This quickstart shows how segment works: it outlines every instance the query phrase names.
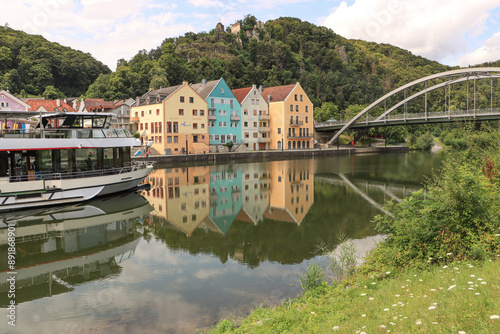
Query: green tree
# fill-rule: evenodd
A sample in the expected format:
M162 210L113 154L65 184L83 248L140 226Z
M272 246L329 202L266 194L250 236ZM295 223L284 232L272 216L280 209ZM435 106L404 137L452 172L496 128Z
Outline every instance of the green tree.
M320 106L322 107L318 107L314 108L313 119L314 117L315 122L324 122L332 118L337 118L340 116L338 108L334 103L330 102L325 102Z
M60 98L64 98L64 94L56 89L54 86L49 85L49 86L46 87L44 92L42 93L42 97L47 100L52 100Z

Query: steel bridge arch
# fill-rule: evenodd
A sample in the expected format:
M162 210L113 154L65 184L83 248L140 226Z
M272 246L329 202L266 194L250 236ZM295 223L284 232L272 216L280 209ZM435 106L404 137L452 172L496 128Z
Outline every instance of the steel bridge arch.
M431 75L415 80L396 89L386 94L365 108L346 123L327 143L328 147L346 130L360 118L380 103L386 100L394 95L407 89L422 83L426 83L426 87L422 90L410 96L405 98L376 118L379 121L384 119L384 117L402 105L413 99L436 89L444 87L448 85L455 84L460 82L467 81L471 78L475 80L479 79L496 78L500 78L500 67L482 67L478 68L467 68L443 72ZM427 86L428 81L442 78L448 78L448 81L447 81L428 87ZM427 108L427 103L425 107Z

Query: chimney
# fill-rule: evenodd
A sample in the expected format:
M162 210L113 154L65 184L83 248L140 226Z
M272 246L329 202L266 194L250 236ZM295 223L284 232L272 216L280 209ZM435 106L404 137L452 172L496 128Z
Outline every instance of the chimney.
M207 80L206 79L202 79L201 86L205 86L207 82Z
M268 103L270 103L272 99L272 95L268 95Z
M61 100L58 98L56 101L57 107L61 107Z
M263 85L261 84L258 89L260 94L261 93L263 92Z

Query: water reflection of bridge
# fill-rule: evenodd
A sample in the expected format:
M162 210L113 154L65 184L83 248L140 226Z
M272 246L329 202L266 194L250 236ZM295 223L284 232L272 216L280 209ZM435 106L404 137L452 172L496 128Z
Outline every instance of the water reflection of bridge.
M337 175L321 176L316 176L316 181L342 186L352 190L355 192L369 203L380 211L391 216L391 213L386 211L383 207L383 203L378 203L369 196L369 192L374 191L384 193L384 202L391 199L401 203L404 198L410 195L421 188L415 187L408 187L405 185L389 184L382 182L373 181L351 180L344 174L335 174Z

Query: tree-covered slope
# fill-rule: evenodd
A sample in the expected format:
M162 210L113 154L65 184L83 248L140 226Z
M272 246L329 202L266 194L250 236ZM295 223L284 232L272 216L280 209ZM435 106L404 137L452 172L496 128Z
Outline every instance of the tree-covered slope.
M32 94L39 95L43 93L48 86L52 86L66 96L79 96L85 93L90 85L102 74L111 72L108 67L93 58L90 54L74 50L49 41L38 35L32 35L6 27L0 27L0 85L2 89L7 89L14 94Z
M203 78L211 80L223 77L232 88L240 88L254 84L270 86L300 82L317 107L327 100L342 109L350 105L370 103L385 92L419 77L450 69L448 67L412 54L408 51L389 45L346 39L336 34L330 29L292 18L281 18L261 24L252 16L247 16L241 22L241 29L238 35L216 28L208 33L186 33L183 37L165 39L160 47L149 51L143 50L129 60L120 60L116 73L101 76L86 94L90 97L121 98L143 94L150 88L179 84L184 80L191 82L200 82Z

